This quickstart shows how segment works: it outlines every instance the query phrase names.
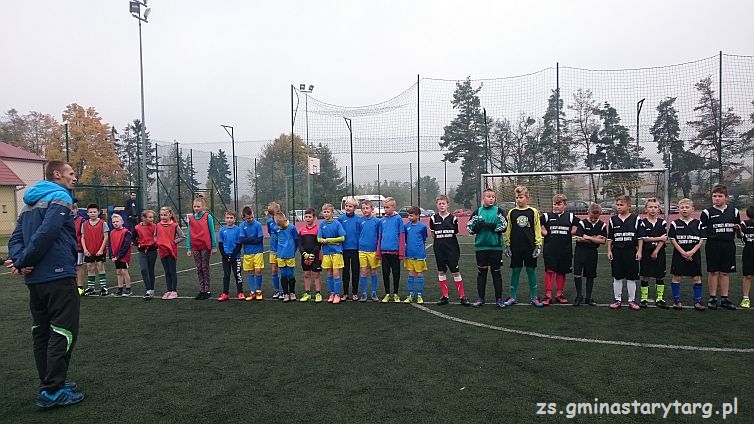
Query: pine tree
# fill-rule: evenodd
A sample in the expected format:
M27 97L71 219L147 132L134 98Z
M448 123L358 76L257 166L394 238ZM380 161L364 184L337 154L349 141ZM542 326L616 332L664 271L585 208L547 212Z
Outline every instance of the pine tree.
M225 205L229 205L231 202L231 186L233 182L231 178L232 174L226 153L220 148L217 154L211 154L208 170L208 179L209 181L207 187L218 192L221 200Z
M582 149L584 156L584 163L589 170L595 169L595 163L594 148L597 141L600 128L598 117L600 112L591 90L579 88L573 95L573 103L568 105L568 109L572 110L575 116L568 121L575 147ZM593 200L597 202L597 182L594 174L590 174L589 178Z
M449 151L444 155L444 159L452 164L461 161L462 179L454 199L456 203L467 208L471 207L473 197L477 196L477 202L481 199L480 186L481 172L484 166L484 146L485 124L478 94L482 87L472 88L470 76L463 82L457 82L451 103L454 109L458 110L458 115L444 129L444 134L441 138L440 147Z

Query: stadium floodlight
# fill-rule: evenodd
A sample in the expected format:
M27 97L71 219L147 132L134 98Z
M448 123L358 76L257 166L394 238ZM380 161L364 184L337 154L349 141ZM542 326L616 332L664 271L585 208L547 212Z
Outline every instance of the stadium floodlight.
M592 170L559 171L547 172L493 173L482 174L481 189L491 188L496 191L497 204L507 210L515 207L514 189L520 185L526 186L529 192L531 206L544 211L550 210L552 198L555 194L565 194L568 199L567 210L584 216L589 203L601 204L603 214L612 214L615 196L626 194L632 196L632 202L638 210L648 198L657 198L661 203L661 209L667 218L670 210L669 187L669 171L665 168L647 168L640 169Z
M299 86L299 90L303 92L306 91L306 85L304 84L300 84Z
M146 0L129 0L129 9L132 16L138 20L139 38L139 52L140 74L141 96L141 119L139 131L140 133L140 140L139 145L140 147L139 158L141 194L140 199L140 205L142 209L146 209L148 180L147 167L147 145L145 128L144 91L143 64L142 41L142 22L148 23L148 17L151 12L151 8L148 9ZM146 7L142 17L141 6Z
M220 126L226 131L231 138L232 147L233 165L233 169L234 201L234 206L237 214L239 209L238 204L238 188L237 165L237 160L235 152L234 126L221 124Z
M309 85L308 90L308 92L311 92L309 93L313 92L314 86L315 85Z
M304 93L305 97L305 109L306 131L305 135L306 139L305 141L307 150L307 167L310 160L310 152L309 133L308 110L308 95L312 93L315 85L309 85L307 90L307 84L301 83L299 86L300 92ZM311 172L307 172L307 202L309 208L312 204L311 197Z

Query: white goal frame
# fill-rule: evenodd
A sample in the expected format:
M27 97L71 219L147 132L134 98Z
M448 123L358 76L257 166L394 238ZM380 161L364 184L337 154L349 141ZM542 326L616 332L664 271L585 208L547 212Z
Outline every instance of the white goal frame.
M553 177L573 175L619 174L640 173L652 173L661 174L663 179L664 185L663 195L664 199L663 204L663 212L665 217L669 216L670 207L669 190L669 172L667 168L645 168L635 169L612 169L559 171L543 172L527 172L505 173L485 173L480 175L481 193L487 188L485 183L488 178L528 177L535 177L540 176ZM638 207L638 197L634 200Z

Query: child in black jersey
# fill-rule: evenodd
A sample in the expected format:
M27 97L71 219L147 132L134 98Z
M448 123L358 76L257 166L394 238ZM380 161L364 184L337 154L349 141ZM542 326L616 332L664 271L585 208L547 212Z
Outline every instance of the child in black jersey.
M457 218L448 212L449 200L446 195L439 195L436 199L436 206L439 211L430 218L429 227L434 238L433 249L437 263L439 284L442 296L437 305L444 305L449 303L449 294L446 270L449 270L452 274L461 305L469 306L470 302L465 295L463 280L459 269L460 249L456 235L459 231Z
M600 245L606 243L607 233L606 226L602 220L600 220L601 208L599 204L593 203L588 207L588 217L580 221L576 233L576 240L574 252L573 270L576 293L576 297L574 301L574 306L580 306L582 302L592 306L597 305L592 296L594 280L597 275L597 264L598 256L597 251ZM586 299L582 295L582 278L586 276Z
M740 228L740 235L744 242L744 247L742 255L742 267L743 279L742 284L743 298L740 304L741 308L749 309L751 307L750 303L749 294L754 273L754 206L749 206L746 211L747 220L742 222Z
M700 218L702 228L705 233L707 241L705 249L709 291L710 296L706 306L711 309L718 309L717 294L718 282L720 287L721 295L720 306L726 309L736 310L735 304L728 299L729 281L729 273L736 273L736 248L734 240L735 233L740 227L741 220L738 210L727 205L728 192L725 185L716 185L712 191L712 206L702 211Z
M569 302L563 294L566 274L571 273L573 261L572 236L576 231L579 221L573 212L565 212L567 197L562 194L556 194L552 199L552 212L543 213L539 221L543 227L544 243L543 254L545 266L545 276L544 280L545 294L542 304L549 305L553 300L552 291L554 282L556 286L555 301L561 304L565 304Z
M666 310L668 306L664 300L664 278L666 274L666 256L665 245L667 241L667 233L666 222L658 216L660 212L660 204L656 198L648 198L645 204L646 217L640 220L640 232L643 243L642 256L640 264L640 306L645 309L648 305L649 287L649 278L655 278L656 292L655 305Z
M702 301L701 262L701 249L704 243L704 236L699 220L691 217L694 208L691 199L685 198L678 201L680 217L672 222L667 235L674 248L671 266L671 272L672 278L671 287L673 299L673 309L682 310L681 293L680 283L683 276L691 277L693 282L693 295L694 309L703 312L706 308Z
M631 198L627 195L621 195L616 198L616 215L612 216L609 222L607 246L608 252L608 258L611 262L611 269L613 278L614 302L610 304L610 309L619 309L622 305L622 295L623 281L625 278L628 291L629 308L639 311L640 307L635 301L636 281L639 277L639 263L642 253L642 241L638 236L638 217L630 212Z

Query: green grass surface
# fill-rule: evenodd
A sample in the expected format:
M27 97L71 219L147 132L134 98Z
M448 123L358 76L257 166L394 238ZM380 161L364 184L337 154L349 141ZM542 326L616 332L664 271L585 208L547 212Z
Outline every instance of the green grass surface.
M490 326L486 328L445 319L408 305L345 302L338 305L272 301L254 302L181 299L142 301L143 286L136 282L134 298L82 298L81 331L68 374L88 397L82 404L53 411L37 411L33 405L37 383L32 354L27 290L15 276L1 275L4 292L0 304L4 319L0 323L0 354L4 359L0 422L122 422L282 422L467 423L565 421L565 415L538 416L538 402L555 402L564 413L566 402L668 402L713 402L716 408L738 396L738 414L726 421L751 422L754 410L752 361L754 354L606 345L567 340L555 340L497 330L501 328L565 337L688 346L754 348L753 311L677 311L652 308L636 312L625 308L554 306L542 309L519 305L502 311L488 304L479 309L429 304L424 306L450 317ZM462 238L462 269L469 298L477 293L472 238ZM181 256L178 293L191 298L197 290L192 258ZM606 304L613 293L606 256L602 255L594 297ZM575 421L626 422L660 421L661 416L581 416ZM430 248L425 299L434 301L439 295ZM220 294L222 266L212 265L213 296ZM731 286L732 299L740 301L740 274L735 274ZM671 416L670 422L696 422L701 416ZM268 270L263 281L267 298L271 294ZM504 267L504 293L508 295L509 269ZM518 297L525 298L528 291L524 276ZM568 297L573 298L573 284L570 275L566 285ZM407 273L403 272L400 293L405 294ZM157 278L158 294L164 290L164 278ZM297 288L300 294L304 282L299 270ZM684 298L690 298L690 284L684 284ZM136 266L131 271L135 281L140 279ZM490 280L487 298L493 298Z

